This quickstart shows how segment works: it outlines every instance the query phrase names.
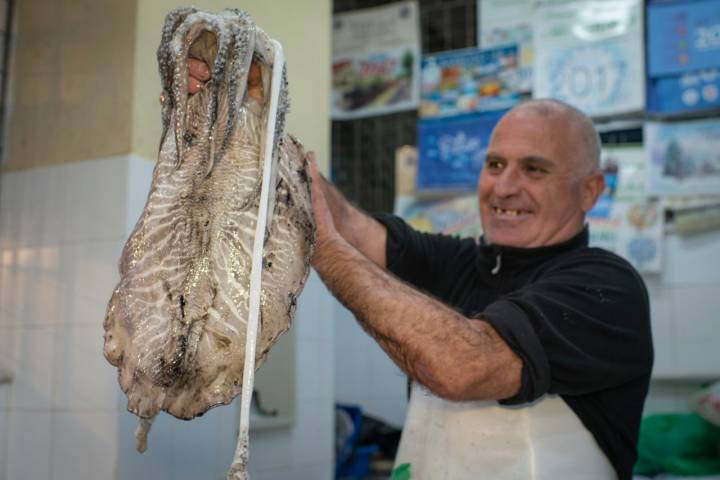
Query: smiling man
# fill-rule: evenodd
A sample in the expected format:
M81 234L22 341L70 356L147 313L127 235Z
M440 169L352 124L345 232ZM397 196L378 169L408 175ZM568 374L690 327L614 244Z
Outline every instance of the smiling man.
M640 419L653 360L647 292L640 277L626 261L607 251L589 247L585 218L605 186L598 164L600 143L591 121L577 109L555 100L532 100L513 109L502 118L492 135L478 189L484 236L478 241L416 232L396 216L369 216L351 205L310 165L318 243L312 263L328 287L354 314L362 326L415 382L397 461L410 463L414 479L451 480L478 479L631 478Z

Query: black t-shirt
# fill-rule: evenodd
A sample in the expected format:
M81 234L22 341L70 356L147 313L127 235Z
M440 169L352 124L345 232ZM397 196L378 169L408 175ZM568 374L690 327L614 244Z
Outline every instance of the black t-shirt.
M523 362L522 381L519 393L511 398L500 400L501 404L515 405L530 402L548 393L559 394L592 434L613 465L622 480L631 478L643 405L647 393L653 360L648 296L642 279L628 262L609 251L588 247L588 228L567 242L546 247L526 249L477 244L474 240L414 231L398 217L378 214L377 219L388 228L386 251L388 267L391 272L456 309L469 318L482 318L491 324Z

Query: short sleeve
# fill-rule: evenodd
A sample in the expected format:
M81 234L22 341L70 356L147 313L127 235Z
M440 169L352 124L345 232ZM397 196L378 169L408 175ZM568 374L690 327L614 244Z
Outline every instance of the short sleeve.
M641 278L627 262L605 251L605 255L587 253L571 255L522 288L502 297L488 306L482 315L498 332L524 363L521 390L517 395L501 403L516 404L532 401L547 393L566 395L580 395L615 387L649 373L653 359L647 292Z

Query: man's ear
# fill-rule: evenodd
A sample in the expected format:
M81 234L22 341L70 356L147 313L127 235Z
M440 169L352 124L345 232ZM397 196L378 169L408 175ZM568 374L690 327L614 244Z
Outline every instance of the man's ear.
M596 171L583 180L581 196L581 208L586 214L594 206L598 198L606 188L604 176L601 171Z

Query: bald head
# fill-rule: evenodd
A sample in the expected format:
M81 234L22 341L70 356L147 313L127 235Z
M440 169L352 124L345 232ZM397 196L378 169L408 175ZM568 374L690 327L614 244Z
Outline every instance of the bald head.
M599 136L591 119L580 110L564 102L553 99L537 99L524 102L511 109L505 116L515 116L534 115L543 119L564 125L563 134L567 136L569 141L573 141L577 164L582 174L588 174L598 170L600 166L601 145Z

